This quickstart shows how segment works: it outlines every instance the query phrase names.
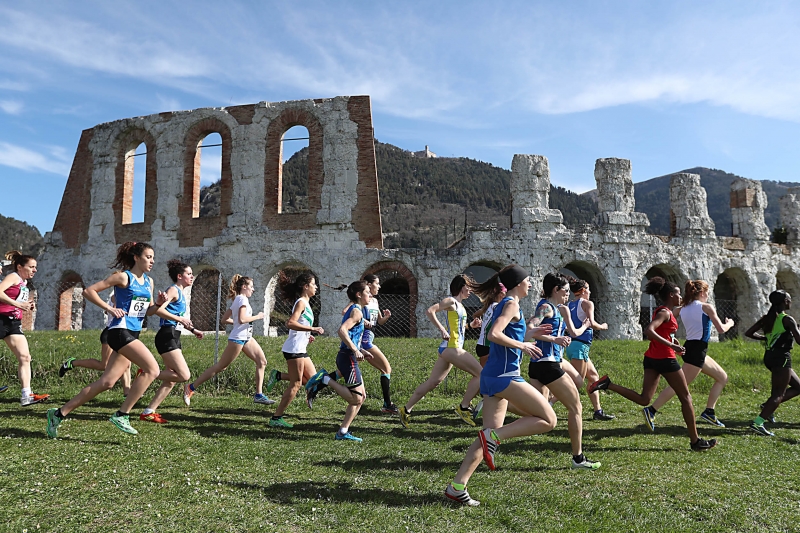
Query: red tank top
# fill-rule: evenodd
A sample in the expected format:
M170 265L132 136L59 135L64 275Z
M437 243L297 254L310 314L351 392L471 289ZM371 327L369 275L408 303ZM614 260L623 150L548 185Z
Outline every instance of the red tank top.
M20 280L20 282L11 286L5 290L5 294L11 299L17 301L28 301L28 295L27 282L24 280ZM0 315L19 320L22 316L22 311L20 308L0 302ZM18 276L15 272L11 274Z
M669 319L663 322L660 326L655 329L656 333L663 338L674 341L674 334L678 329L678 323L672 312L665 306L659 306L654 312L651 320L655 318L658 313L663 309L669 313ZM672 348L657 341L651 340L648 350L645 352L645 356L654 359L661 359L676 358L675 352Z

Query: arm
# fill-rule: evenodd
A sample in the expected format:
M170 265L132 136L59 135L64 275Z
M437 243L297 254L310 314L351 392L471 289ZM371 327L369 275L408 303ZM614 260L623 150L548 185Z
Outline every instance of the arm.
M565 323L567 333L573 338L577 337L583 334L590 324L589 317L582 323L581 327L576 329L571 319L571 314L568 307L564 305L560 305L558 309Z
M357 325L361 321L363 316L360 309L359 310L356 306L351 313L350 317L345 320L337 331L338 336L347 347L355 354L357 359L359 360L363 358L360 352L359 347L354 344L348 335L348 331Z
M238 319L240 324L251 323L263 319L265 313L261 312L255 315L249 315L244 305L241 305L238 310Z
M233 323L232 316L232 312L230 308L228 308L221 319L221 323L224 324L232 325Z
M19 302L10 298L4 291L9 288L15 283L10 273L0 283L0 302L9 305L13 306L26 311L32 309L33 302ZM18 277L19 277L17 273L12 273Z
M734 325L734 321L730 318L726 318L726 321L723 323L720 319L714 307L707 303L702 304L702 309L708 316L712 323L715 327L718 333L722 334L726 332L731 329Z
M429 307L426 311L426 315L431 322L437 327L441 333L443 340L449 340L450 336L449 331L446 330L439 321L436 315L438 311L456 310L455 300L451 297L447 297L440 302Z
M519 302L512 300L504 306L503 311L499 317L495 318L491 328L487 335L489 341L503 346L520 349L526 355L533 357L542 355L540 350L532 342L521 342L510 338L504 332L505 327L509 324L512 319L519 316Z
M683 353L686 350L676 341L673 343L670 339L666 339L660 336L655 330L657 328L669 319L670 312L665 309L662 309L647 326L645 332L648 338L653 341L669 346L679 353Z
M594 313L595 308L594 303L589 300L584 299L581 305L584 312L590 321L590 327L597 330L607 330L608 328L607 323L600 323L596 322L595 318Z
M307 326L299 323L299 320L305 307L308 303L304 299L299 299L295 304L292 314L286 323L287 328L291 330L309 332L320 335L324 333L323 328L319 327ZM297 305L301 300L304 305Z
M391 316L391 311L388 309L384 309L382 313L379 313L379 316L377 320L377 324L379 325L383 325L388 321Z
M758 332L763 329L763 323L764 317L761 318L743 334L747 337L758 341L762 341L766 340L766 336L762 333Z
M148 277L150 284L150 293L151 297L150 302L145 316L151 316L155 314L158 310L165 302L167 297L165 292L159 291L158 294L158 299L154 298L154 283L152 279Z
M98 293L110 288L118 286L123 287L127 287L127 276L122 272L115 272L104 280L93 284L83 290L83 297L91 303L104 310L109 314L118 319L126 315L125 311L110 305L103 301L100 297Z
M539 327L545 318L549 318L553 316L553 309L548 305L542 305L537 308L536 313L529 326L530 327L535 330L532 334L532 338L545 342L554 343L563 346L567 346L571 343L571 338L567 336L555 336L551 335L552 331L552 325L550 332L545 332Z
M192 323L188 317L181 317L168 312L166 308L172 301L177 301L179 297L178 290L175 286L172 286L166 291L164 300L160 305L156 306L156 310L154 314L164 319L177 322L183 325L186 330L192 333L196 333Z

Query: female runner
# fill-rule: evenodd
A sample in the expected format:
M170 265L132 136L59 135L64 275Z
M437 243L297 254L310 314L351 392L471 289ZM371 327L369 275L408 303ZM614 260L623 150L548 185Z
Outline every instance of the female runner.
M769 297L770 307L766 315L761 318L745 332L745 336L758 340L763 341L765 345L764 364L772 373L771 397L762 406L760 414L751 422L750 429L759 434L766 436L774 436L774 433L765 428L764 424L765 420L769 420L780 404L800 395L800 380L791 365L791 349L793 340L800 344L800 332L794 319L784 312L791 308L791 296L783 290L772 291Z
M706 451L717 445L716 439L707 440L699 438L696 427L694 410L690 393L683 373L676 359L675 352L682 353L686 350L676 341L674 335L678 328L677 322L671 310L681 304L680 288L673 283L657 276L647 281L645 293L655 296L660 305L654 312L652 320L646 328L646 334L650 341L649 347L645 354L643 363L644 369L643 385L641 394L611 382L607 374L588 387L588 393L607 389L613 391L642 406L647 406L655 393L660 377L663 376L676 393L681 403L683 416L690 436L691 450L696 451Z
M366 328L362 337L361 348L370 353L373 357L366 362L381 372L380 380L383 398L382 413L399 414L399 409L391 402L390 383L392 369L388 360L379 347L373 343L375 338L373 327L385 324L391 316L391 312L388 308L381 312L377 299L381 286L378 276L371 274L367 274L362 278L369 284L371 298L364 310Z
M545 323L552 326L551 334L533 334L537 346L542 353L542 357L532 358L529 365L529 375L535 388L541 392L545 386L568 409L568 430L572 447L572 459L571 468L576 469L598 469L602 464L585 458L582 447L582 406L577 388L572 378L565 373L561 365L561 355L565 347L570 345L572 337L579 337L591 323L587 317L579 328L575 328L566 304L569 292L569 281L561 275L549 273L543 279L543 297L538 303L532 323L535 327Z
M233 324L232 330L228 337L228 343L217 363L208 368L194 381L185 385L183 397L186 407L190 406L192 397L197 387L217 374L225 370L243 352L256 364L256 393L253 398L255 403L268 405L276 403L262 393L266 360L263 350L253 336L253 328L252 323L264 318L264 312L252 316L252 308L248 302L254 291L253 279L236 274L232 278L229 285L228 298L232 300L231 305L222 318L222 322Z
M406 404L400 410L401 425L409 427L411 411L415 404L442 382L454 366L472 375L461 403L456 407L455 412L463 421L472 426L476 425L472 418L471 400L479 393L481 367L474 357L463 349L464 337L467 321L467 314L462 301L471 294L472 279L467 275L459 274L450 283L451 296L432 306L426 312L427 317L440 331L443 340L438 350L439 356L428 379L416 388ZM440 311L447 311L448 330L441 324L435 315ZM480 319L474 319L470 327L480 327Z
M295 397L303 382L309 380L317 371L307 352L307 347L314 339L313 334L320 335L324 334L324 328L313 326L314 314L309 302L318 290L314 275L309 272L302 273L293 281L281 270L278 281L278 287L284 299L288 301L295 300L291 315L286 324L289 330L289 334L282 348L283 355L287 362L288 372L284 373L272 369L266 388L269 393L279 379L287 379L289 383L274 414L268 423L272 427L292 428L293 424L286 421L283 416L288 406Z
M168 422L156 411L161 403L170 393L176 382L184 382L189 380L191 376L188 366L182 353L181 338L182 331L186 330L193 334L199 339L203 339L203 333L195 328L186 314L187 308L184 289L192 285L194 278L191 267L177 259L172 259L167 263L169 275L174 284L166 290L166 299L159 307L155 314L160 317L160 328L155 337L155 345L164 362L165 368L159 375L157 379L163 381L150 403L140 416L140 420L162 424Z
M583 280L575 280L570 283L570 290L576 298L568 304L572 324L581 324L588 319L590 324L581 335L572 338L571 342L566 346L565 357L578 373L580 378L578 387L582 387L586 379L591 383L598 380L599 376L593 363L589 357L589 353L593 338L593 330L607 330L609 326L605 323L597 323L594 314L594 304L590 299L591 291L588 283ZM599 393L594 391L589 397L594 409L593 420L614 420L614 415L605 413L601 407Z
M706 408L700 415L701 419L719 427L726 427L715 415L715 406L729 378L723 368L706 353L710 336L712 323L720 335L734 327L734 321L727 317L725 323L720 320L714 307L707 302L709 286L704 280L688 280L685 286L685 298L682 308L675 309L686 330L685 352L681 354L684 362L682 370L688 386L701 372L713 378L715 382L710 391ZM652 432L655 430L654 419L658 409L662 408L676 393L671 387L667 387L660 394L651 406L645 408L644 415Z
M491 470L496 470L495 455L502 439L545 433L555 428L557 422L555 413L542 394L521 377L520 366L523 355L532 358L542 356L540 351L532 342L526 342L526 322L519 305L520 299L526 297L531 285L526 271L517 265L509 265L480 286L489 290L488 285L502 283L508 290L506 296L496 307L492 326L489 331L490 351L486 365L480 375L480 391L484 400L483 415L484 428L470 447L455 477L445 490L445 497L468 506L477 506L480 502L471 498L465 487L483 458ZM509 402L526 414L508 425L503 425Z
M343 421L335 436L335 440L345 440L359 442L364 440L351 434L349 430L350 426L360 409L365 399L366 393L359 365L359 361L372 358L372 354L361 349L360 344L364 329L364 316L361 310L367 305L371 296L367 281L361 280L350 284L347 289L347 294L351 305L343 317L341 325L338 332L341 342L336 361L338 374L345 378L345 385L340 384L322 368L306 384L306 390L317 390L319 383L333 388L348 404Z
M3 339L18 361L18 376L21 387L21 406L27 406L47 400L50 396L46 394L34 394L31 389L31 357L27 340L22 331L21 320L23 311L34 311L34 302L29 299L30 292L27 286L28 280L32 279L37 271L37 262L34 257L22 254L18 251L13 250L5 253L5 258L12 263L13 271L3 278L0 284L0 339Z
M57 429L62 420L74 410L112 387L130 367L130 363L136 364L141 372L130 388L128 395L119 409L109 420L121 431L134 435L139 432L131 426L129 418L130 411L159 373L159 366L152 354L138 338L145 317L154 314L158 308L153 299L153 283L147 273L151 271L154 261L154 249L147 243L126 242L119 247L113 268L124 270L115 272L107 278L84 289L83 294L86 299L115 317L109 327L108 342L113 351L104 372L99 379L84 389L59 409L54 408L47 411L47 436L57 438ZM113 307L102 300L98 292L114 287L115 303ZM159 294L159 300L163 300L163 294Z

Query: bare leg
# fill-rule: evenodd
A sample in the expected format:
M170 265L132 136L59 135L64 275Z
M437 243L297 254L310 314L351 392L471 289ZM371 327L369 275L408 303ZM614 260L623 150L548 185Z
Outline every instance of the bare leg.
M130 361L117 353L113 353L110 358L105 370L98 380L83 388L79 393L60 408L62 415L66 416L75 409L83 405L94 398L101 393L112 388L115 383L119 380L123 372L127 371L130 366Z
M133 407L143 395L146 390L159 374L159 366L153 355L140 340L135 340L119 350L119 355L127 359L132 363L138 366L141 372L131 385L131 389L119 410L124 413L129 413Z
M469 353L461 349L453 348L447 348L442 353L440 357L454 366L474 376L469 382L461 403L462 406L469 406L473 398L478 395L480 388L480 375L482 368L479 362Z
M565 374L558 379L548 384L551 391L568 410L568 430L570 437L572 448L572 454L575 456L582 454L582 407L578 391L570 377Z
M766 420L777 408L781 403L790 399L796 396L800 393L800 381L792 368L781 368L772 371L772 389L770 398L764 403L760 416ZM787 389L790 384L791 388Z
M450 372L452 365L446 361L440 356L434 365L429 378L415 389L405 406L406 411L409 412L414 406L418 402L429 392L438 386Z
M648 406L657 388L660 377L659 373L652 369L645 369L643 380L643 392L640 394L632 390L614 383L609 384L608 389L619 394L629 400L643 406Z
M238 356L242 349L242 345L234 342L228 342L217 363L208 368L197 378L191 383L195 389L218 373L224 371Z
M728 375L720 365L710 357L707 356L705 360L702 372L712 378L715 382L710 391L707 403L707 408L711 409L715 409L716 404L724 388L728 381ZM690 382L687 376L687 383Z
M592 361L588 359L586 367L586 372L585 377L588 383L592 383L600 379L600 377ZM593 407L594 411L601 411L602 409L600 402L600 394L598 390L588 395Z
M8 335L4 340L9 348L18 360L18 378L22 389L30 388L31 378L31 358L27 338L23 335Z
M681 402L682 412L689 434L692 443L696 442L698 438L698 434L696 428L695 413L692 402L692 398L689 392L687 384L682 371L677 371L664 374L665 379L673 389Z
M247 357L254 361L256 368L255 380L256 394L263 394L263 387L264 375L267 363L265 355L262 348L255 339L251 338L244 346L242 351L244 352Z
M662 391L653 403L653 408L659 410L675 395L675 391L669 386ZM690 364L684 364L682 368L687 385L693 382L702 370L698 367Z
M147 408L156 411L165 398L167 397L174 386L175 382L184 382L190 379L190 371L181 350L174 350L161 355L166 367L176 376L177 380L165 380L161 377L166 372L161 372L158 378L163 381L162 385L158 388L153 398Z
M388 360L379 347L373 345L373 347L367 350L374 358L366 360L369 364L384 374L391 374L392 370L391 366Z
M278 406L273 416L279 417L283 416L288 406L295 397L302 384L302 377L304 374L306 365L310 366L311 370L314 370L314 366L309 358L302 358L287 360L288 372L288 378L289 384L285 390Z

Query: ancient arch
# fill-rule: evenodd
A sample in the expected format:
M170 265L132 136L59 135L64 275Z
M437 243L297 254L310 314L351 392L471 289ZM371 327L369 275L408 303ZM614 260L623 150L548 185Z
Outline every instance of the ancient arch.
M776 277L776 289L785 290L791 296L793 301L800 301L800 277L791 270L785 269L787 270L778 270ZM796 308L794 306L788 310L788 313L796 319L800 319L800 308Z
M149 131L139 127L133 127L120 134L115 143L117 164L115 168L115 194L113 206L114 213L116 242L121 243L129 241L149 241L152 236L151 227L157 217L157 201L158 195L157 172L157 145L155 139ZM145 173L145 184L146 194L144 210L144 221L140 223L130 223L133 202L134 158L135 149L143 142L147 149L147 159Z
M750 325L741 324L743 320L749 319L749 312L746 308L752 292L750 282L745 272L737 267L726 268L717 278L713 287L714 304L721 320L728 318L733 319L735 323L734 327L724 334L719 336L720 340L726 340L738 337L742 331Z
M659 276L676 285L681 289L682 294L688 277L684 275L678 267L665 263L660 263L649 268L646 272L641 281L640 313L639 318L639 322L642 327L643 333L643 338L647 338L644 334L644 329L650 322L654 311L658 305L654 297L645 293L644 290L647 281L653 277ZM685 338L685 332L682 324L679 319L679 328L676 336L680 338Z
M400 261L387 261L373 264L362 275L374 274L379 277L381 284L381 289L378 299L382 309L389 308L392 312L392 318L384 325L375 327L375 334L379 337L383 336L402 337L417 337L417 324L416 309L418 301L418 286L416 278L410 269Z
M81 276L73 271L67 271L62 276L57 288L58 304L56 318L56 329L60 331L78 330L82 329L82 317L85 306L85 302L82 293L84 286Z
M585 280L589 285L591 294L590 298L595 305L595 319L598 323L602 323L606 321L606 317L610 314L607 308L608 282L598 266L586 261L577 260L564 265L559 272L570 275L575 278ZM594 338L599 339L603 338L603 331L594 330ZM571 294L570 301L575 298Z

